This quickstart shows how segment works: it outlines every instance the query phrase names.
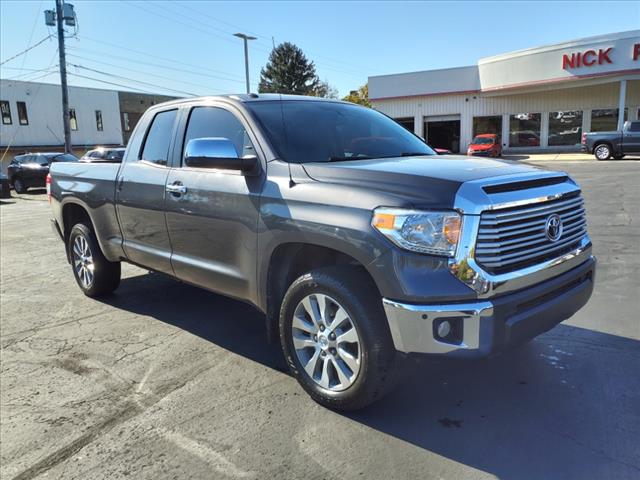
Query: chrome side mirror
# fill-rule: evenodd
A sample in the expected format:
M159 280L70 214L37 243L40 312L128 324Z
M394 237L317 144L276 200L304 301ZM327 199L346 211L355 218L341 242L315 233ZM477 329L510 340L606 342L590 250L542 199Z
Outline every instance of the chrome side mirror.
M185 165L190 167L219 169L240 171L246 173L253 171L257 167L258 159L255 155L249 156L239 157L234 145L228 138L214 137L200 138L190 140L185 148L184 161Z

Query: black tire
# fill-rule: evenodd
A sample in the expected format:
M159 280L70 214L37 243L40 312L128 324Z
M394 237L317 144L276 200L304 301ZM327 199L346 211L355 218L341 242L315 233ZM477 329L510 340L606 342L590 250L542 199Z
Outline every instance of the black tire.
M95 234L90 226L80 223L74 226L70 233L67 245L68 253L74 276L78 285L85 295L92 297L97 297L112 293L119 286L121 275L121 266L120 262L110 262L105 258L97 241ZM91 281L86 281L87 277L81 278L82 274L78 271L77 264L78 258L74 252L76 241L80 236L85 241L90 255L93 268ZM77 241L81 243L82 239Z
M25 185L22 179L18 177L13 180L13 186L15 190L18 194L26 193L28 189Z
M354 267L325 267L310 272L296 279L287 290L282 303L279 322L281 345L287 362L291 372L303 388L316 402L331 409L344 411L360 409L379 399L393 387L398 377L398 368L402 359L395 350L379 294L375 285L366 273ZM359 372L349 387L341 391L335 391L322 387L304 370L293 345L292 321L296 308L305 297L315 293L327 295L338 301L347 312L360 338L360 361Z
M611 158L612 152L611 146L606 143L601 143L594 146L593 151L594 155L598 161L602 161L607 160Z

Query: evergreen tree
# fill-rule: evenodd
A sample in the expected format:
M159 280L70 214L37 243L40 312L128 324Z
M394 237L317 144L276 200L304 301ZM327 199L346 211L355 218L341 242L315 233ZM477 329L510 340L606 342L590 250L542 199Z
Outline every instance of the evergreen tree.
M314 63L308 60L300 48L290 42L285 42L274 48L269 56L269 60L265 67L261 69L260 81L258 89L259 93L275 93L305 95L314 95L321 83L317 76Z

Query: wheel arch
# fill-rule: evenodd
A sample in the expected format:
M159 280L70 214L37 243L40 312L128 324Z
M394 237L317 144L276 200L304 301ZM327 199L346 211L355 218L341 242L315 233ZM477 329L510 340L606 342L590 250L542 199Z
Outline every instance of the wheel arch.
M283 297L288 288L294 280L305 273L318 268L330 266L346 266L360 270L370 278L373 285L377 288L375 280L368 271L364 264L352 256L337 249L306 242L287 242L279 245L272 251L268 265L265 288L265 304L267 334L269 341L276 341L278 337L278 319Z

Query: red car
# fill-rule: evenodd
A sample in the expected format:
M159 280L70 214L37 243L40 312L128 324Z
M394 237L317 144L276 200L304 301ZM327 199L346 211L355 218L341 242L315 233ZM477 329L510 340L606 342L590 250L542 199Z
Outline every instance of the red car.
M500 157L502 154L502 148L499 135L495 134L479 134L474 137L469 146L467 151L467 155L472 156L481 156Z

